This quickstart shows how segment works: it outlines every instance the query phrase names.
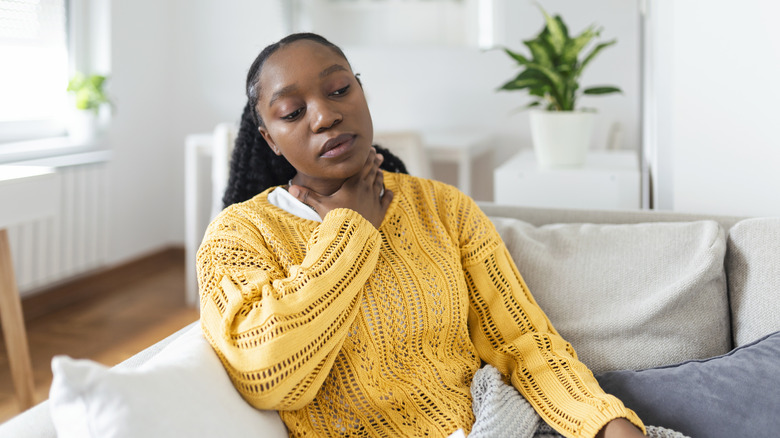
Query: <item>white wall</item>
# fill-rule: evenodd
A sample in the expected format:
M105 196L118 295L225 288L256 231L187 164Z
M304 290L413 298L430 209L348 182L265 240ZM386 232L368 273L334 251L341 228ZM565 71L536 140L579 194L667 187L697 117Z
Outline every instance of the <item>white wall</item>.
M232 0L228 3L211 0L135 0L111 2L111 70L110 91L117 109L112 119L108 145L112 152L110 175L111 203L109 217L111 232L109 263L116 263L137 257L170 244L182 244L184 237L183 153L185 135L194 132L207 132L221 121L238 119L244 102L243 85L246 70L260 49L282 35L276 1Z
M681 211L738 215L780 215L780 202L776 193L780 187L780 133L775 126L780 114L777 103L780 99L780 29L775 21L780 14L780 3L768 0L745 0L738 2L723 0L678 0L671 2L651 1L651 18L657 25L652 41L658 55L652 72L658 85L655 92L659 156L658 204L661 208Z
M109 225L110 229L109 262L123 261L156 249L172 240L172 218L178 214L171 201L180 196L175 189L178 172L175 154L176 145L168 122L174 109L170 93L172 37L170 23L173 17L173 9L169 3L152 0L114 1L111 6L111 68L110 91L116 106L109 133L109 146L112 151L110 166L110 200Z
M184 237L184 142L187 135L194 133L209 133L219 122L239 122L246 99L244 87L247 71L253 60L265 46L286 35L280 2L275 0L232 0L228 1L206 0L173 0L175 11L172 42L173 80L171 98L175 106L170 128L175 144L176 197L172 200L176 209L173 235L177 242L182 242Z

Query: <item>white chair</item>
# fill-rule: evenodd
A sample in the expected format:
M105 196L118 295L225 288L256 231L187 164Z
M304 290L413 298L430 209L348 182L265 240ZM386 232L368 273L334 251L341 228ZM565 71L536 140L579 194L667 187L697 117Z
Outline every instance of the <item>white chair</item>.
M196 253L208 225L222 209L222 198L228 181L229 165L238 129L235 123L219 123L210 134L193 134L187 136L185 144L185 241L186 297L188 305L197 306L199 302L196 273Z
M412 131L393 131L381 132L374 133L374 143L387 149L402 160L410 174L422 178L432 178L432 169L428 155L425 149L422 137L419 133Z
M212 206L210 219L215 218L223 208L223 204L222 199L228 182L230 161L235 143L238 130L238 125L231 123L222 123L216 126L213 135L212 164Z

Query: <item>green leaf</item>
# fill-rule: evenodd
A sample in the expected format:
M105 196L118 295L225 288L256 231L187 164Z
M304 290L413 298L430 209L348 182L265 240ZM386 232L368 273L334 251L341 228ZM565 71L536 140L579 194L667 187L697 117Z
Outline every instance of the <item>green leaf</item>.
M564 36L565 41L568 41L570 38L568 28L560 15L555 15L555 19L558 23L558 25L561 29Z
M512 58L518 62L519 64L524 65L528 64L531 61L521 54L514 52L507 48L502 49Z
M106 77L101 75L93 75L88 78L91 85L94 89L98 90L102 89L104 83L106 79Z
M550 92L551 88L547 85L543 85L543 86L536 87L534 88L530 88L528 91L530 95L542 98L549 95L551 91Z
M553 70L547 67L533 63L528 65L528 69L535 70L534 74L539 74L538 78L539 77L549 82L549 84L557 90L563 90L564 84L560 74Z
M107 77L102 75L85 75L80 72L76 72L69 82L66 90L74 95L74 102L77 109L84 110L91 110L97 113L102 105L112 103L105 93L104 87Z
M610 86L598 86L594 87L590 87L584 90L583 89L583 94L594 95L599 95L615 93L622 93L622 90L616 87Z
M572 39L567 40L561 58L561 63L567 65L574 65L577 61L578 56L580 52L598 33L592 25L576 37Z
M517 90L526 88L543 86L544 84L537 79L515 79L506 83L500 87L500 90Z
M595 58L595 56L605 48L615 44L618 40L614 39L613 40L599 44L587 55L580 65L576 73L578 77L587 65Z
M84 81L85 83L85 78L83 74L77 72L69 82L67 87L67 91L75 92L83 87Z
M556 56L559 56L562 52L565 42L568 38L567 32L568 32L564 24L562 27L562 20L560 16L552 17L537 3L537 6L544 16L546 24L546 33L545 37L550 44Z
M532 54L532 62L550 69L554 66L553 61L555 54L551 45L543 39L537 39L524 41L524 44L528 47Z
M520 73L515 79L537 79L543 81L547 79L547 77L541 71L534 67L530 67Z

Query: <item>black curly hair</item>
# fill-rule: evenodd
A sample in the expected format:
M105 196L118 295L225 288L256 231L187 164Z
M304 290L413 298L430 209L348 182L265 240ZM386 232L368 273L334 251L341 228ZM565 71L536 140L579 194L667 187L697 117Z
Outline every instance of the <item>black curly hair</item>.
M262 67L267 58L283 46L299 40L311 40L331 49L346 60L346 56L340 48L321 36L313 33L297 33L288 36L262 50L252 64L247 74L246 89L248 100L244 108L230 164L228 183L223 199L224 207L250 199L270 187L286 184L296 173L294 167L282 156L276 156L263 138L258 128L264 124L256 110L259 93L257 87ZM393 172L408 173L404 164L399 158L380 146L374 145L379 153L385 157L380 167L385 170Z

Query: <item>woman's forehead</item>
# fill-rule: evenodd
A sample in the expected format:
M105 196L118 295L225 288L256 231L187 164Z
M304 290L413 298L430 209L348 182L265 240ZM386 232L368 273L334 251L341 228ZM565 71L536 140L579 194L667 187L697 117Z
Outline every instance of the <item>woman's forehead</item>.
M299 40L281 47L266 60L261 71L260 80L261 84L269 85L273 82L295 80L300 77L319 75L327 70L334 70L336 66L341 66L343 70L351 71L348 61L332 48L313 41L305 40Z

